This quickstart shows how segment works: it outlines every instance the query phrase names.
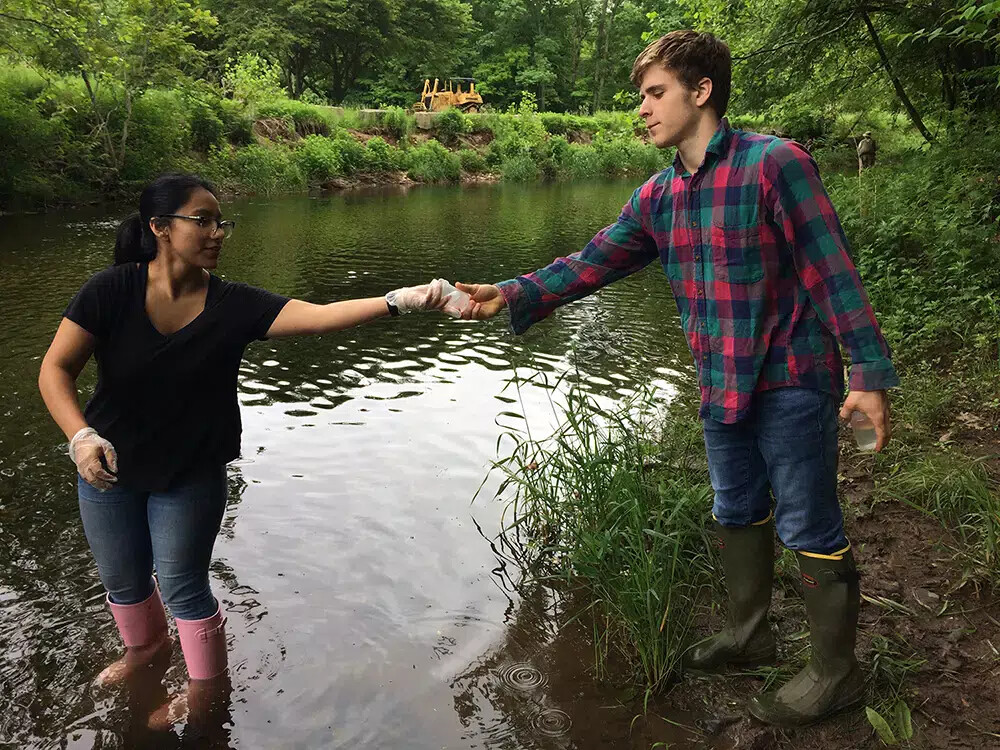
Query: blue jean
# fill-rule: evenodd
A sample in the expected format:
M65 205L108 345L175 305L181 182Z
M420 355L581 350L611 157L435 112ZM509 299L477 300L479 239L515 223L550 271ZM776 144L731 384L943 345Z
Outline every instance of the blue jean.
M218 606L209 584L209 566L215 540L221 525L227 497L227 482L225 465L195 472L163 492L140 492L115 487L102 492L78 477L79 506L85 533L98 567L99 576L112 601L119 604L131 604L143 601L152 593L154 565L163 600L173 615L178 619L197 620L213 616Z
M843 527L843 518L836 492L838 453L838 405L834 396L817 390L795 387L786 387L756 393L750 414L736 424L723 424L706 418L703 427L710 475L715 495L713 514L722 526L743 527L766 520L772 511L771 500L773 492L775 525L779 538L788 549L827 555L842 552L848 546Z

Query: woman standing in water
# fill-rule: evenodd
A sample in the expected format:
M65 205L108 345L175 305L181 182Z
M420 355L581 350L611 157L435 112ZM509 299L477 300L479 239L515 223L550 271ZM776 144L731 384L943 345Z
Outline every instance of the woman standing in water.
M246 346L254 340L338 331L389 315L444 307L441 282L394 290L385 296L316 305L217 277L209 272L216 267L224 239L231 234L235 223L224 220L212 185L193 175L162 175L142 191L138 211L119 226L113 266L92 276L70 303L40 368L39 387L49 412L70 441L69 452L77 467L79 504L84 529L127 653L98 676L101 684L117 683L171 654L163 601L174 616L190 680L186 702L177 700L152 723L178 720L188 707L195 712L210 681L227 671L225 618L209 584L209 565L227 500L226 464L240 454L241 423L237 393L238 370ZM92 354L98 365L98 384L84 412L79 408L76 379Z

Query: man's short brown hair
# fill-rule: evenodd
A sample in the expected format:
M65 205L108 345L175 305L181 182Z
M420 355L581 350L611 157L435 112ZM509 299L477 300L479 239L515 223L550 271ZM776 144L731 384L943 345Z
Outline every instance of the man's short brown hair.
M678 30L669 33L652 43L637 57L632 70L631 79L634 85L639 86L644 75L651 65L660 64L674 73L684 85L694 90L702 78L709 78L712 82L712 92L708 102L720 117L724 116L727 110L731 87L731 54L728 46L711 33L688 30Z

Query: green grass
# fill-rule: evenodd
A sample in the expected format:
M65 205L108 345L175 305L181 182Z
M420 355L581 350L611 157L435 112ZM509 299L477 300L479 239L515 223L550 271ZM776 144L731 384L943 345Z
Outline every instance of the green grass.
M891 392L893 439L886 450L874 459L875 482L874 502L902 502L941 523L955 540L953 555L967 582L1000 584L1000 481L988 471L986 463L997 436L996 426L1000 417L1000 367L989 358L966 351L947 364L923 362L901 366L901 387Z
M461 173L461 161L457 154L448 150L436 140L429 140L424 143L409 150L409 164L408 173L411 178L425 182L445 182L458 180Z
M866 716L878 736L885 745L908 744L914 733L909 702L911 696L907 684L909 677L921 668L925 661L912 654L904 655L910 650L902 640L876 635L872 641L868 681L870 690L870 701L866 707Z
M877 487L877 497L902 502L940 522L951 532L959 543L953 550L956 562L964 571L968 580L1000 583L1000 486L986 471L981 460L974 459L957 452L938 449L920 453L909 461L897 465Z
M705 527L712 496L706 473L691 456L699 456L701 440L696 423L687 416L667 421L665 428L656 414L650 392L608 411L580 388L572 388L567 395L558 430L546 439L534 440L527 431L506 433L515 446L509 457L494 464L504 478L500 492L509 497L502 534L505 546L529 576L561 580L587 596L587 615L594 624L597 665L603 667L612 649L619 651L649 691L660 690L678 673L680 656L691 641L696 608L703 592L712 586L713 567Z

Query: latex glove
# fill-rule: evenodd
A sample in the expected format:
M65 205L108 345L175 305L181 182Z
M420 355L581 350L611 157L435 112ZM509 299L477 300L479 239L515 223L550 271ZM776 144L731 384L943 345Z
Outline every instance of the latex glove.
M69 444L69 455L74 462L80 475L90 484L100 490L110 489L117 480L117 454L111 443L99 435L96 430L86 426L76 433Z
M386 301L397 308L401 314L417 311L425 311L441 309L445 303L444 297L443 280L435 279L429 283L417 286L400 288L388 292L385 296Z
M447 315L454 318L461 318L467 309L473 304L472 299L468 293L457 288L447 281L442 279L442 284L444 296L444 304L441 310Z

